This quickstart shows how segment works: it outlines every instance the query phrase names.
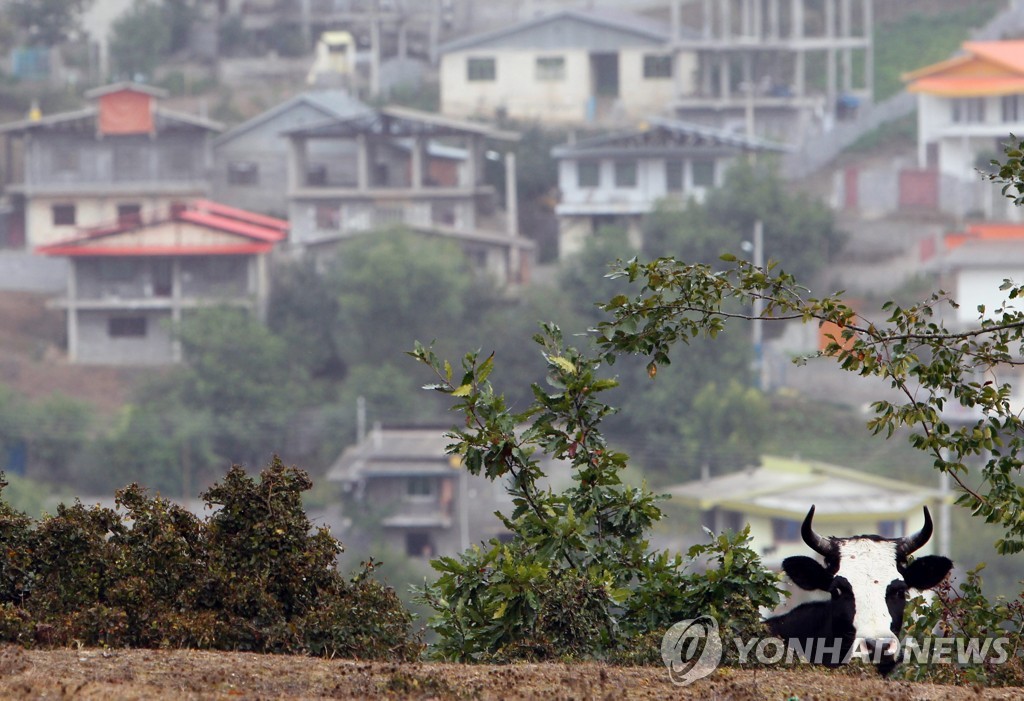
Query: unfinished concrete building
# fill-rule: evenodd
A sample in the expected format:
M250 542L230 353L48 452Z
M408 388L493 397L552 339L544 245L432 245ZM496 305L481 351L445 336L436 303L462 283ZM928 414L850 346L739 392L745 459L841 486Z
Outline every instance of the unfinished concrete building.
M801 143L810 135L831 131L837 121L851 118L873 98L873 0L669 0L673 42L676 52L696 52L696 70L691 91L680 91L672 107L680 118L793 143Z

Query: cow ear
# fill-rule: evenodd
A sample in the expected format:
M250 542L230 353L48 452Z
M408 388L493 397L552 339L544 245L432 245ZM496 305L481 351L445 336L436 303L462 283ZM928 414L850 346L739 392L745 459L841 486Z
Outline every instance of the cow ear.
M905 569L904 578L908 586L921 591L933 588L945 579L953 565L952 560L941 556L930 555L917 558Z
M833 577L825 567L812 558L804 556L791 556L783 560L782 569L796 585L805 590L829 590Z

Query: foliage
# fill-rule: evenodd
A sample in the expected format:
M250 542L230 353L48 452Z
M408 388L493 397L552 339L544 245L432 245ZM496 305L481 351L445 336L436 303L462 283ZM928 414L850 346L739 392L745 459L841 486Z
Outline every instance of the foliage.
M978 2L964 3L957 7L945 7L942 12L911 13L901 18L876 23L874 30L874 84L875 100L880 101L899 93L903 88L902 74L946 59L960 49L962 41L970 39L970 29L982 27L1007 4L1002 0L979 0Z
M736 251L753 236L755 221L763 221L764 257L784 261L796 277L811 278L840 248L845 237L836 227L833 214L825 204L804 193L789 193L770 162L749 163L739 160L727 173L722 187L709 191L703 204L691 203L684 208L668 203L663 204L645 221L643 254L647 257L672 256L682 260L716 265L720 255Z
M925 641L941 638L953 638L961 641L976 640L980 644L1001 638L1005 640L1004 651L1008 657L1003 663L995 663L999 650L990 649L983 659L965 660L963 664L949 664L939 663L904 665L903 674L906 679L956 685L971 684L986 686L1021 686L1024 681L1024 595L1010 602L1000 597L991 602L982 594L981 566L969 571L958 592L948 581L937 587L935 597L928 602L920 596L913 599L908 604L906 636L916 639L921 649L925 649Z
M7 11L14 24L27 33L29 45L54 46L59 45L68 39L70 35L80 28L81 15L92 5L93 0L12 0L8 4Z
M338 317L335 329L338 347L346 363L376 362L399 359L402 348L407 348L415 338L430 337L445 338L458 333L459 322L466 314L474 284L468 264L455 243L427 239L402 229L377 232L350 242L340 252L336 267L328 273L337 299ZM477 299L486 299L486 295L478 294Z
M166 5L152 0L135 0L132 6L114 21L111 27L109 46L113 74L124 79L151 78L156 69L172 49L174 27Z
M650 374L669 361L672 345L703 336L716 337L729 319L750 318L750 314L733 310L759 297L764 302L764 319L832 322L842 331L822 353L848 371L887 379L906 401L879 401L872 404L873 417L868 424L874 434L893 435L900 427L910 427L910 444L932 455L934 468L949 475L961 492L957 501L988 522L999 523L1006 534L995 543L999 552L1018 552L1024 548L1024 513L1016 480L1019 474L1024 421L1010 406L1010 384L998 381L1001 369L1016 364L1024 334L1024 313L1007 307L989 311L979 307L978 327L960 331L947 329L937 313L956 306L941 290L921 303L905 308L890 302L882 306L889 317L882 323L862 318L836 296L810 298L791 276L770 263L764 270L727 254L723 260L729 267L719 272L704 264L688 264L668 257L644 264L633 260L621 265L615 274L641 286L640 293L632 298L620 294L603 306L613 319L597 325L605 359L612 363L619 354L637 353L648 358ZM979 417L963 426L950 421L946 409L951 402ZM968 474L967 460L983 461L980 484L974 484ZM1024 292L1008 281L1003 285L1011 301Z
M80 644L141 647L188 647L408 660L417 657L421 645L409 636L410 617L393 591L371 579L372 561L348 581L334 567L342 546L323 527L314 533L302 509L301 494L312 485L306 474L275 459L256 482L236 466L202 497L218 510L205 521L159 497L151 498L136 484L117 491L117 504L125 513L77 502L36 523L0 501L0 639L29 646Z
M598 396L618 383L600 376L602 363L563 343L561 329L548 323L535 338L546 360L549 390L534 384L534 402L521 412L509 411L503 396L495 393L488 379L494 367L493 355L482 359L478 352L465 355L461 380L432 350L417 344L412 356L431 367L441 381L427 387L450 396L465 417L464 427L452 429L450 453L460 456L467 471L504 482L516 508L500 518L513 537L507 544L493 539L486 548L475 546L457 558L443 557L432 562L440 577L421 591L422 600L436 611L429 625L442 637L435 652L442 658L462 660L636 655L641 644L651 645L651 636L680 619L713 610L723 614L737 629L757 625L757 606L778 603L774 575L761 572L756 554L746 548L747 534L724 540L694 554L720 553L722 568L706 576L685 573L682 557L649 551L645 535L662 515L655 496L645 487L626 486L619 477L628 457L609 448L599 426L614 410ZM571 464L575 484L559 494L543 488L540 454Z

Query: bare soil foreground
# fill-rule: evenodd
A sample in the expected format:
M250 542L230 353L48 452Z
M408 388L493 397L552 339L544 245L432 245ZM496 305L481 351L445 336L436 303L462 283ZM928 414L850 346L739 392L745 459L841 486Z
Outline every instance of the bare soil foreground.
M663 668L627 668L588 664L459 665L426 663L394 664L284 656L196 651L116 650L77 649L40 651L11 646L0 649L0 699L98 699L104 701L139 700L232 699L587 699L727 699L750 700L771 699L808 701L812 699L1019 699L1024 697L1024 688L985 689L885 681L866 671L831 671L800 668L761 670L722 669L688 687L673 686Z

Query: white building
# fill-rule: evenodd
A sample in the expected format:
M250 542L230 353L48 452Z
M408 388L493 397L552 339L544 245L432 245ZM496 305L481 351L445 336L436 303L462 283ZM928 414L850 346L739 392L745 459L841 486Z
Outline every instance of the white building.
M692 91L696 66L693 52L673 52L667 26L633 15L563 10L497 30L446 43L440 47L441 111L447 115L460 117L479 116L490 118L498 116L555 123L618 122L665 110L676 93Z
M781 146L763 140L665 118L649 117L636 128L580 140L554 148L551 155L558 161L561 200L555 210L560 222L559 252L562 257L578 252L585 240L604 225L625 226L636 245L640 244L640 226L643 216L653 211L660 200L670 199L685 205L689 200L702 201L708 190L721 185L726 171L736 158L751 153L784 150Z

